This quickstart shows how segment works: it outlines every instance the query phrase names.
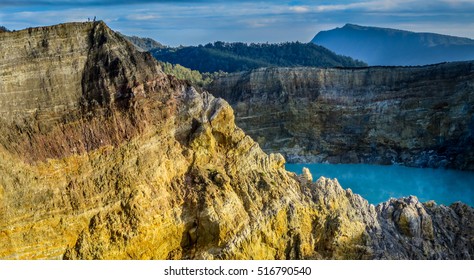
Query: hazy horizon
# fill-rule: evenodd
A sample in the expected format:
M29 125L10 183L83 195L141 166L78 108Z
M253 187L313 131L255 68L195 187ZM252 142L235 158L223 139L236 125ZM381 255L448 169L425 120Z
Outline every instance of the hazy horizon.
M172 46L204 44L217 41L236 42L267 42L271 43L293 41L308 42L320 31L341 27L348 23L369 26L398 29L416 32L425 32L470 38L474 38L474 0L435 0L428 3L418 0L384 1L361 0L309 1L236 1L202 0L198 1L174 0L159 1L147 0L136 1L132 4L123 0L116 1L108 0L97 1L89 0L62 0L58 1L46 0L35 1L23 0L4 0L0 5L0 24L12 30L18 30L30 27L50 25L73 21L86 21L95 17L106 22L111 28L124 34L151 38L163 44Z

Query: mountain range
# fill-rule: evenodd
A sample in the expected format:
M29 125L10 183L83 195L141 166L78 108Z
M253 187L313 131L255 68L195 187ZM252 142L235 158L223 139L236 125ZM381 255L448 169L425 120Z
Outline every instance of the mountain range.
M326 31L319 32L310 42L326 47L338 54L347 56L364 61L370 65L388 65L410 66L433 64L446 62L474 60L474 40L466 38L430 33L419 33L395 29L374 27L361 26L352 24L347 24L342 27Z

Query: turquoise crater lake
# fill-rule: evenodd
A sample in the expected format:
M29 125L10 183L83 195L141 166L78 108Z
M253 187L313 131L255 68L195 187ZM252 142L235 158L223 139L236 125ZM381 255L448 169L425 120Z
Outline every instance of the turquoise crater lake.
M337 178L339 182L344 189L350 188L355 193L359 194L373 204L377 204L386 201L391 198L397 198L415 195L422 203L432 199L438 204L450 205L455 202L460 201L474 207L474 172L441 169L415 168L393 165L389 166L385 166L361 164L286 164L286 170L300 174L303 167L307 167L311 172L315 181L322 176L329 178Z

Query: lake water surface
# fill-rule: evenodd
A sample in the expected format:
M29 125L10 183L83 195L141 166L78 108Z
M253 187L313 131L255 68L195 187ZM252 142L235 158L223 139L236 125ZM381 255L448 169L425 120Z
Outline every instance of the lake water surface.
M439 169L417 168L411 168L397 165L385 166L361 164L286 164L286 170L301 174L303 167L307 167L311 172L315 181L321 176L329 178L337 178L339 182L344 189L350 188L355 193L359 194L373 204L377 204L386 201L391 197L396 198L405 197L411 195L416 195L421 202L425 202L429 200L435 200L437 204L449 205L454 202L460 201L474 207L474 172Z

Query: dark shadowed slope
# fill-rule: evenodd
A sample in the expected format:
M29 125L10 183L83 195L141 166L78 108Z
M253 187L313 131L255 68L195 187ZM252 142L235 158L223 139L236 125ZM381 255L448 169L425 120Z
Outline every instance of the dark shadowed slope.
M279 66L287 67L302 66L327 67L357 67L366 66L366 64L348 57L338 55L322 47L310 43L306 44L297 42L276 44L256 44L234 43L215 42L214 44L209 44L197 46L174 48L164 48L156 49L151 51L155 58L161 61L177 64L202 72L234 72L254 69L262 67Z
M233 106L237 124L256 140L266 152L282 152L290 162L368 163L387 164L394 162L417 167L443 167L474 170L474 64L470 62L454 62L420 67L372 67L357 69L284 68L269 68L231 74L217 79L208 87L211 93L225 99Z

